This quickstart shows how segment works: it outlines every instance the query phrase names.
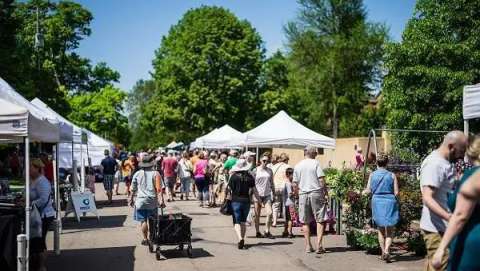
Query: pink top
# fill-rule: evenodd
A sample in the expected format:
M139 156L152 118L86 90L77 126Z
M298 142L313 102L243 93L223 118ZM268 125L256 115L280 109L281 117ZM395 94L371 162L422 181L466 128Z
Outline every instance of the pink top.
M199 160L195 163L194 176L196 178L204 178L205 176L206 169L208 165L208 161L204 159L205 160Z

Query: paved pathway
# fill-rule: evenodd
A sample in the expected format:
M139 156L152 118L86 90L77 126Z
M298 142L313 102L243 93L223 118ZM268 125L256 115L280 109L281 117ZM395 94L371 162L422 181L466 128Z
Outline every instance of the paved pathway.
M398 270L413 271L422 269L423 260L406 254L393 257L395 262L387 265L379 261L376 256L368 255L361 251L352 251L347 248L343 236L326 236L325 245L328 253L320 256L303 253L303 241L297 228L296 233L299 238L291 239L277 238L272 240L252 238L255 232L253 227L248 227L246 243L250 246L247 250L239 251L236 247L236 240L230 218L219 214L218 209L199 208L197 201L177 201L168 205L167 212L182 212L192 217L193 249L193 258L186 257L185 253L173 250L164 253L168 259L164 261L155 261L155 255L148 252L146 247L139 245L141 239L137 225L132 218L132 209L127 207L126 196L115 196L113 205L105 206L99 201L101 219L99 223L92 217L83 218L79 224L71 217L64 222L64 229L61 239L62 255L56 256L51 252L48 261L48 271L89 271L104 270L122 271L173 270L178 271L201 270L273 270L277 271L288 270L337 270L341 271L364 270ZM103 195L103 188L97 184L97 195ZM273 232L278 237L282 230L277 227ZM52 247L52 234L49 234L49 248Z

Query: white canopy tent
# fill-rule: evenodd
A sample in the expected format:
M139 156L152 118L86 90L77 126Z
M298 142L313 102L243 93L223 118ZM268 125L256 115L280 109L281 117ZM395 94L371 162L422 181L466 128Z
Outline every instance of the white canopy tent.
M480 118L480 83L475 85L468 85L464 87L463 92L463 111L464 127L464 131L468 136L469 130L469 120L477 118Z
M2 119L0 133L3 142L23 142L23 138L28 137L30 141L45 142L52 143L59 142L61 133L59 128L58 121L56 124L49 121L40 109L33 105L27 100L19 94L6 82L0 77L0 99L3 100L1 109Z
M28 270L29 252L30 224L30 174L29 170L30 158L30 141L53 143L59 143L61 132L59 123L47 118L39 109L19 94L6 82L0 77L0 139L4 142L23 142L25 145L25 197L25 234L19 235L17 239L19 242L19 253L17 261L18 267ZM54 174L55 196L55 200L57 207L57 221L59 218L58 183L56 170ZM54 236L55 253L59 254L59 227L57 222ZM54 153L54 163L56 160L56 153Z
M59 145L59 167L66 168L72 168L74 160L81 162L83 158L89 158L92 166L96 166L100 165L101 161L104 157L104 150L107 149L112 152L114 146L112 142L108 141L88 130L80 127L72 123L54 111L47 105L37 98L36 98L31 102L46 112L53 115L64 123L67 123L73 127L73 138L69 141L63 141Z
M334 149L335 147L335 139L320 134L304 126L292 118L285 111L281 111L275 115L264 123L253 129L244 133L241 137L234 139L233 144L238 144L240 141L243 146L262 147L289 147L296 148L311 145L315 146L319 148Z
M193 145L195 148L218 149L230 148L241 147L233 143L235 139L242 137L242 133L228 125L223 126L215 129L209 133L203 136L196 139Z
M244 146L259 147L271 148L275 147L292 148L302 148L309 145L315 146L319 148L330 149L335 149L335 139L325 136L311 130L299 123L282 110L268 120L253 129L242 134L242 136L234 139L230 145L238 145L239 143Z

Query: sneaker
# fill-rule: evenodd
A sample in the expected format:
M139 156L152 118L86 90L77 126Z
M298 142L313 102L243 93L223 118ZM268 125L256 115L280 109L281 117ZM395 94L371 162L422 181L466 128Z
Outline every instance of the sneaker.
M244 247L244 240L242 240L238 242L238 249L243 249Z
M180 197L180 200L183 200L183 193Z
M150 245L149 244L148 240L144 239L143 241L142 239L141 245L146 246Z
M264 235L265 237L270 239L274 239L274 236L269 232L265 232Z
M291 232L289 235L288 233L288 238L292 239L295 238L295 234L294 236Z
M259 232L256 233L256 238L263 238L264 236Z
M167 202L171 202L171 200L169 199L167 199Z
M282 234L282 238L287 238L289 236L288 232L283 232Z

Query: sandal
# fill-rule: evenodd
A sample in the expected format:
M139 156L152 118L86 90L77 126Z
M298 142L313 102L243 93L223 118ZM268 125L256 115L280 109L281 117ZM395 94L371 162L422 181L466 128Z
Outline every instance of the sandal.
M141 245L145 246L149 245L149 244L148 240L144 239L143 241L142 239Z
M323 247L319 247L316 251L316 254L322 254L326 253L326 251Z
M306 253L312 253L316 251L312 248L314 247L311 247L306 249Z
M391 263L390 254L388 253L387 252L384 256L384 261L387 263Z

